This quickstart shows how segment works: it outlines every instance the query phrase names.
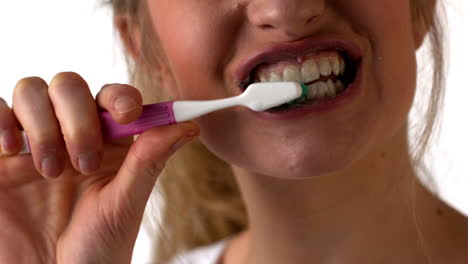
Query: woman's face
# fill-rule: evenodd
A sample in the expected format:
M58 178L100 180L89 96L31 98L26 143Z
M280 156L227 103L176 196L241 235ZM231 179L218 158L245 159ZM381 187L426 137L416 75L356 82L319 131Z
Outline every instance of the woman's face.
M347 167L393 137L403 128L412 102L415 89L416 69L415 52L416 46L414 29L411 17L410 0L268 0L147 0L149 13L174 82L173 87L164 87L178 99L216 99L239 95L247 83L261 81L288 80L301 80L308 83L311 90L327 94L321 99L312 99L296 109L288 109L264 113L257 113L243 107L235 107L207 115L197 120L202 129L202 140L209 149L227 162L254 172L277 177L290 178L306 177L336 172ZM334 99L332 86L317 83L333 83L338 94ZM340 92L339 79L346 88Z

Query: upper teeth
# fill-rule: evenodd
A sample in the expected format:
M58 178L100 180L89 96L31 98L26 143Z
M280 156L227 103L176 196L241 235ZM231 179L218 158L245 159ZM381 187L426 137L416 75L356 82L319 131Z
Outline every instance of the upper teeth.
M344 59L340 56L338 52L327 52L317 57L312 57L307 59L300 65L292 64L279 69L282 71L275 71L273 66L270 70L267 68L260 71L258 76L261 82L295 81L306 83L310 83L320 79L321 76L329 76L333 73L336 77L345 73L345 64Z
M320 75L318 67L316 62L312 59L309 59L305 61L302 66L302 74L303 82L306 83L312 82L320 78Z

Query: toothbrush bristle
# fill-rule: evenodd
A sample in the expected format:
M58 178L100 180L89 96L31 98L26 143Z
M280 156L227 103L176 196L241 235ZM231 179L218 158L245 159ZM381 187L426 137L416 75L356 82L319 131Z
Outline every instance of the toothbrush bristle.
M304 83L300 83L302 89L302 93L301 97L297 99L297 100L305 98L307 98L308 93L308 89L306 84Z
M287 105L293 105L300 102L305 100L307 97L308 93L308 89L306 84L304 83L300 83L301 89L302 87L302 92L301 97L298 98L294 100L287 103Z

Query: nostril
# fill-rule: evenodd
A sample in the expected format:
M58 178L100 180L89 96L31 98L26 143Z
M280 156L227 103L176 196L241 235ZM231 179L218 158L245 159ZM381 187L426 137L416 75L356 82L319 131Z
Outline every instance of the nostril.
M250 24L254 25L258 29L269 31L277 30L278 32L288 33L288 35L302 35L307 34L305 27L305 25L309 26L312 22L314 23L322 17L326 8L325 1L294 1L273 0L269 1L247 1L247 16ZM308 31L312 29L307 29Z

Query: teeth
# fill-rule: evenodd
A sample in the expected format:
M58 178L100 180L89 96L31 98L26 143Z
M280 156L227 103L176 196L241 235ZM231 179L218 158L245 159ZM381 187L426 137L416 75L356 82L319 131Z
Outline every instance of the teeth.
M269 77L269 82L281 82L282 80L282 79L279 74L272 72Z
M344 59L340 56L339 59L340 70L339 73L340 75L345 73L346 67Z
M330 59L331 61L333 74L336 76L339 76L340 72L340 61L338 57L339 56L334 56Z
M289 65L291 66L286 66L283 71L283 81L289 81L302 82L302 77L301 73L297 67L293 66Z
M337 94L343 91L345 87L344 86L342 82L343 81L338 80L334 83L331 79L326 82L318 82L311 84L307 86L308 88L307 100L320 99L327 97L332 98L336 97Z
M325 97L325 96L327 93L328 88L325 82L318 82L317 85L317 91L316 98L320 99Z
M315 84L308 85L308 88L307 99L313 99L317 96L317 92L318 88L317 83L313 83Z
M269 79L266 73L261 73L259 77L261 82L269 82Z
M343 81L338 80L335 82L336 92L338 93L342 92L344 89L345 88L343 83L341 82Z
M330 65L330 60L327 58L321 58L319 62L319 70L321 75L324 76L329 76L332 72L331 63Z
M327 95L332 98L336 96L336 90L335 85L333 81L329 79L326 84L327 84Z
M317 63L312 59L309 59L304 62L302 66L302 72L303 82L306 83L312 82L319 79L320 77L320 75Z
M344 74L346 69L344 58L338 53L325 53L322 57L310 57L301 64L303 65L289 64L285 65L280 72L280 66L273 66L270 71L266 68L258 73L257 80L264 82L271 82L292 81L306 83L312 83L318 81L322 77L327 77L333 74L335 76L340 76ZM336 90L344 88L340 86ZM335 86L338 86L334 83Z

